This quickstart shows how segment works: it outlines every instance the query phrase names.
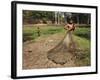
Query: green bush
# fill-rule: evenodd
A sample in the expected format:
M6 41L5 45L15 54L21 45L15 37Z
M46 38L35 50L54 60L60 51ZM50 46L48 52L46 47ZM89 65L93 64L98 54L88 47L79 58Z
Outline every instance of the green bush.
M74 33L76 35L80 37L87 38L85 39L90 39L90 28L77 28Z
M23 35L23 41L26 42L24 41L34 40L37 36L35 31L31 32L24 32Z
M24 42L28 40L32 40L33 38L32 37L32 33L24 33L23 36L23 40Z

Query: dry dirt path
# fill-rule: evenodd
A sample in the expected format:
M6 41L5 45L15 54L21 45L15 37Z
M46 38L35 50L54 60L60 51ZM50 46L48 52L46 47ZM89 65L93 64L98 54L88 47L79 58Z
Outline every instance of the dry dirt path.
M67 58L67 60L65 64L56 64L56 63L52 61L47 58L47 51L51 49L59 43L64 36L61 34L56 34L48 36L43 36L39 37L34 41L36 42L30 42L32 41L28 42L25 42L23 45L23 69L35 69L39 68L37 69L42 68L52 68L67 67L73 67L77 65L75 65L75 61L76 60L72 59L72 55L70 54L66 54L64 55L58 54L58 58L57 56L53 57L57 59L57 60L61 60L62 59Z

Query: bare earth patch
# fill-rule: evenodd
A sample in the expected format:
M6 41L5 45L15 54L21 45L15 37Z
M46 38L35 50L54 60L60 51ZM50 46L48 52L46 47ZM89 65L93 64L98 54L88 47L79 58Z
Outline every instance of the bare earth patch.
M23 47L23 69L37 69L41 68L39 69L44 68L53 68L68 67L74 67L76 66L75 61L75 59L73 59L73 55L69 53L67 54L59 54L58 52L58 55L55 55L55 53L53 57L60 61L61 60L62 62L62 60L66 61L65 64L58 64L53 61L48 59L47 56L47 52L55 46L62 40L64 36L61 34L53 34L55 35L45 36L47 37L43 36L39 37L34 41L36 42L30 42L32 41L28 42L24 42Z

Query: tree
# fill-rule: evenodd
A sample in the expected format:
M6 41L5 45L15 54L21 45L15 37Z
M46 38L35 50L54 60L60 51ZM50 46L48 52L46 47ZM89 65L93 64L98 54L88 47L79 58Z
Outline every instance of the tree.
M48 21L52 21L50 22L57 24L67 23L67 22L69 18L73 18L75 23L80 24L90 24L90 21L91 15L86 13L78 13L64 12L54 11L56 12L50 11L35 11L27 10L23 10L23 22L26 23L31 24L35 24L40 22L47 23Z
M51 20L53 23L54 21L54 12L44 11L34 11L24 10L23 13L23 17L24 21L28 22L29 23L34 22L32 23L37 23L41 20L44 22Z

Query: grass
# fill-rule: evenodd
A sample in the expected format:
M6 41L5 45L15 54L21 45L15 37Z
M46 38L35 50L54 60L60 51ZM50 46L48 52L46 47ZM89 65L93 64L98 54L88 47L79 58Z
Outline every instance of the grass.
M75 41L77 41L78 45L78 47L82 50L77 52L78 54L78 56L75 62L77 66L90 66L90 59L91 61L90 56L90 40L87 39L82 37L76 36L74 36Z
M45 27L40 27L39 31L40 29L40 36L45 35L51 35L57 33L62 33L66 32L63 28L63 26L59 27L52 26L49 26ZM37 27L24 27L23 29L23 33L24 39L22 40L26 41L29 40L33 40L38 37L40 37L38 35L38 31ZM90 28L76 28L76 30L74 32L75 35L83 38L90 39Z
M90 40L87 39L82 37L76 36L74 36L75 42L76 40L79 44L78 45L79 47L84 49L85 47L86 49L90 47Z
M35 40L38 36L39 38L38 33L38 28L36 27L24 27L23 30L23 37L24 35L23 40L24 42L30 40ZM50 26L46 27L40 27L39 31L40 29L40 36L46 36L51 35L57 33L64 32L64 29L61 27L53 27L55 26L51 27L53 26Z
M90 66L91 64L91 59L90 54L91 56L90 51L90 45L91 47L90 42L90 28L77 28L74 33L75 34L74 38L75 36L74 40L75 39L76 42L77 40L78 46L79 47L83 50L77 53L80 53L77 55L79 55L76 60L75 62L77 66Z

